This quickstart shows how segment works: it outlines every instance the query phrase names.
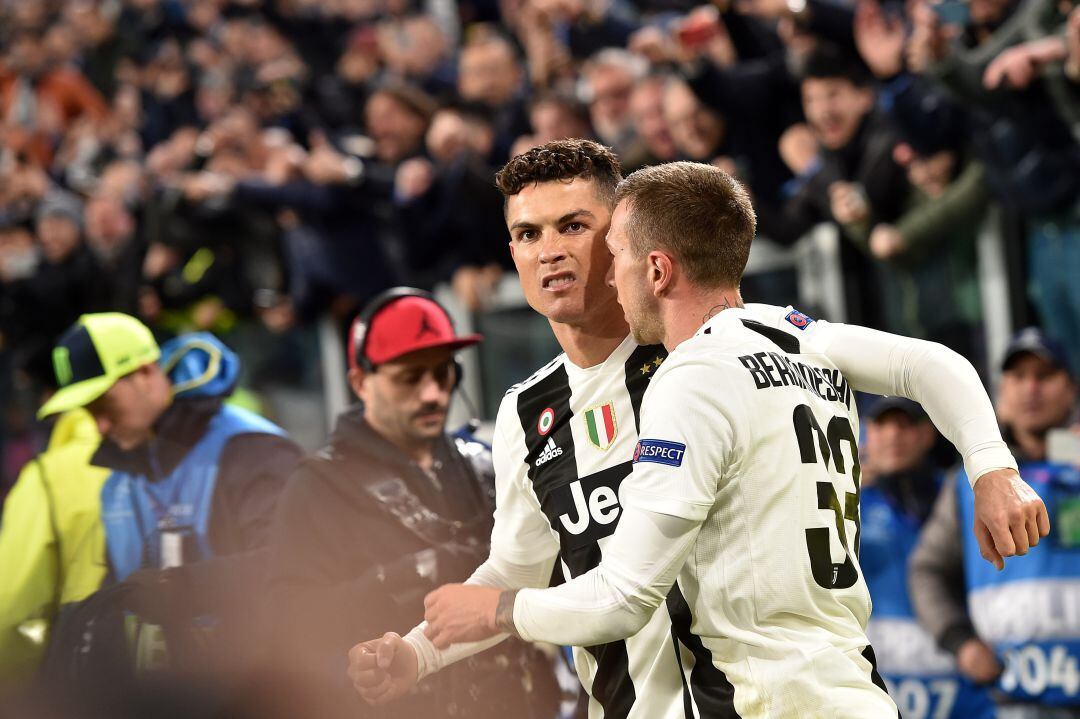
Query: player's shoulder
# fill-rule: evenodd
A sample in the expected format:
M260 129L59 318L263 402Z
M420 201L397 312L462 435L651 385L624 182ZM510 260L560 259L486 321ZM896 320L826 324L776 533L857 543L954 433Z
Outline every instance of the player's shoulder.
M813 353L819 341L817 329L823 323L792 307L752 303L739 308L723 312L706 322L696 333L692 344L698 352L711 352L739 354L749 347L763 344L790 354Z
M679 344L666 358L653 377L648 390L653 400L675 405L686 402L688 398L706 399L720 403L733 392L738 391L742 373L739 359L740 353L749 351L744 338L733 337L725 331L724 336L700 333Z
M817 321L789 306L785 307L761 304L750 304L724 311L706 321L693 336L678 346L664 362L663 370L653 381L662 379L664 375L678 375L680 382L694 382L699 376L720 375L731 369L745 366L745 356L760 352L780 352L794 355L813 350L812 331L806 330Z
M749 303L743 308L744 314L743 319L749 322L756 322L764 326L780 330L797 338L808 336L819 324L817 320L790 305L784 306L771 305L758 303Z
M561 353L524 380L513 385L505 392L503 402L505 403L508 399L516 397L525 392L560 369L567 360L565 353Z
M524 380L513 385L505 392L500 404L496 418L496 437L509 437L521 432L519 417L519 406L530 401L530 392L543 392L542 382L557 373L564 365L567 360L565 353L561 353L536 371Z

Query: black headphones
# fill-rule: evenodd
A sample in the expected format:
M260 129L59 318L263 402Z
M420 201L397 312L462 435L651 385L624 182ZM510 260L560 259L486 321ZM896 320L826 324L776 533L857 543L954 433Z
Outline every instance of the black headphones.
M417 288L399 286L387 290L379 294L367 303L357 316L350 327L348 342L349 351L348 360L350 368L360 368L366 373L375 372L375 365L371 362L366 353L369 327L376 316L388 305L400 299L411 297L418 297L432 302L443 312L456 336L456 332L451 315L434 297L431 293ZM453 361L455 376L452 390L457 388L463 378L464 368L455 355Z

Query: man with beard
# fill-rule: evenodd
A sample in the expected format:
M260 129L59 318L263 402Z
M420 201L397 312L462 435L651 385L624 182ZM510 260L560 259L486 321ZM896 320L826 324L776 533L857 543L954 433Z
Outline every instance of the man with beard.
M362 403L343 414L327 446L303 462L288 484L276 518L268 586L274 642L290 676L298 677L297 715L328 717L383 716L379 711L362 705L346 683L343 665L352 639L388 626L407 628L421 610L424 595L442 582L464 579L487 555L494 490L489 450L469 436L450 436L444 431L448 406L462 371L453 353L481 341L478 335L456 336L448 313L426 291L397 287L373 299L351 326L348 383ZM537 649L515 642L494 653L464 664L418 690L393 713L420 717L504 717L512 710L522 717L552 717L557 697L552 662Z
M643 401L648 383L664 366L663 334L639 331L636 305L622 305L608 282L612 257L602 242L612 225L619 176L618 163L610 152L590 141L550 142L513 159L497 178L505 197L511 251L529 304L548 318L564 353L507 393L497 419L494 446L498 495L491 554L465 585L446 586L426 598L427 621L404 638L392 634L357 645L351 652L350 674L360 694L372 703L384 703L404 694L421 678L504 639L494 622L498 601L512 608L516 597L545 604L546 592L521 589L544 586L557 558L570 582L551 591L568 595L566 624L538 621L557 643L574 645L575 664L589 697L589 716L659 717L732 716L734 688L697 632L698 613L690 602L698 588L673 585L685 557L652 555L652 567L668 571L659 584L646 580L614 602L595 597L583 622L577 594L599 576L618 584L603 568L612 556L635 573L634 554L643 558L656 548L638 540L656 537L649 518L635 518L630 527L619 529L630 514L648 513L639 502L624 505L624 484L634 467L633 456L670 457L672 448L654 444L642 450L650 420ZM823 354L836 353L836 364L866 389L918 395L932 392L931 375L945 377L977 416L961 436L957 406L931 402L930 414L981 468L1005 466L993 413L977 380L958 368L952 355L931 345L884 336L859 328L832 324ZM696 187L680 186L677 192L661 193L660 201L676 207L691 197L711 208L731 209ZM790 308L760 307L754 311L779 334L779 323L810 321ZM753 230L752 210L742 194L751 223L742 232L743 252L727 251L719 258L742 271ZM883 360L860 372L850 342L874 343ZM717 383L686 385L684 392L696 393ZM648 498L660 511L679 503ZM824 377L812 376L820 392L828 394ZM985 485L995 487L1009 478L995 475ZM613 618L604 613L621 609L633 615ZM880 343L898 348L891 361ZM893 706L883 692L875 700L887 707ZM662 424L671 422L670 412L656 414ZM714 247L697 258L717 256ZM693 217L675 232L693 226ZM653 611L665 601L667 612Z

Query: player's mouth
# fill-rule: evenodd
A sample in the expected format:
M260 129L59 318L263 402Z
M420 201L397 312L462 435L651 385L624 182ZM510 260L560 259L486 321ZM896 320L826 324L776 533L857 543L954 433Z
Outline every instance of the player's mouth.
M576 283L576 278L573 272L562 272L552 273L542 277L542 289L551 292L561 292L567 290Z

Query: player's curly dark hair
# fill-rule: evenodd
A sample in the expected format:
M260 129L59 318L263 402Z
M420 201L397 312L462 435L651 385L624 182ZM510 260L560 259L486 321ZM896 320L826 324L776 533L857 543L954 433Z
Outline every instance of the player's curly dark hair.
M556 181L571 182L575 177L595 181L598 194L608 205L613 205L616 186L622 179L620 162L610 149L593 141L581 139L552 141L533 148L511 159L496 175L496 185L506 199L517 194L526 187L538 183Z

